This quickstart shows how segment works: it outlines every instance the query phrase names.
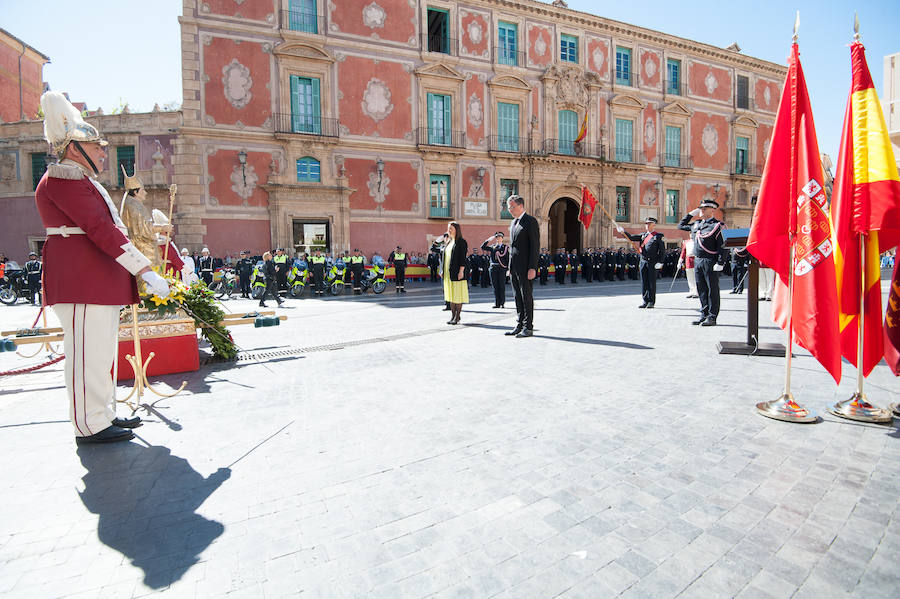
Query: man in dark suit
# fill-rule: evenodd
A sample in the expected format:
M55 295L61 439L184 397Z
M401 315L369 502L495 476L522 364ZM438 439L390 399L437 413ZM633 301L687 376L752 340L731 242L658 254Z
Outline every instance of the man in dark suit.
M536 219L525 212L524 200L521 196L513 194L507 200L508 211L515 217L510 228L510 261L509 265L517 312L517 326L504 334L520 338L533 336L533 281L536 275L539 252L539 227Z

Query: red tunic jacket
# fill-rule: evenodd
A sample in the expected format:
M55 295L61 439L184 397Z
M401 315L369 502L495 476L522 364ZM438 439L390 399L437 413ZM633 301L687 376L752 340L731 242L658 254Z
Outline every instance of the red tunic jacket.
M45 227L80 227L86 234L49 235L43 249L44 268L43 287L45 304L70 303L109 305L128 305L139 301L134 274L149 264L116 225L108 204L99 191L77 166L65 164L53 164L39 182L35 194L37 208Z

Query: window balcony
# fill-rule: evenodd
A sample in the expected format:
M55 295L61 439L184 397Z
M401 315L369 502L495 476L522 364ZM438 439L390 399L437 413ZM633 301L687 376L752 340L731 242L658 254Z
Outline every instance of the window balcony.
M621 85L633 87L635 86L635 78L634 73L630 70L616 70L614 80L615 85Z
M528 152L529 144L528 138L522 137L515 137L507 136L493 135L489 137L489 151L494 152L499 152L520 154L524 154Z
M552 154L591 158L601 160L605 159L605 147L601 144L583 142L576 142L569 140L549 139L545 139L543 143L543 154Z
M626 164L641 165L647 164L645 153L628 148L615 148L613 155L613 161Z
M494 47L494 62L497 64L511 66L524 67L527 65L525 52L512 50L502 47Z
M324 19L324 15L319 15L314 13L296 10L283 10L281 13L281 29L299 32L318 34L323 33L325 29Z
M440 35L422 34L422 43L423 51L434 53L438 53L455 56L458 54L458 40Z
M734 100L734 105L735 109L740 110L747 110L751 111L755 110L754 102L753 99L747 96L739 95L735 95Z
M438 200L435 198L429 198L429 213L427 217L437 219L452 219L453 217L452 202L448 200Z
M688 170L693 169L692 157L690 155L686 155L670 153L662 153L659 158L659 164L662 169L679 169Z
M442 147L461 149L465 149L465 132L461 131L454 131L424 127L417 128L417 146Z
M279 113L275 115L275 132L283 134L296 134L335 138L339 137L339 119L317 117L302 115L294 115L287 113Z
M677 80L665 80L663 84L664 84L664 92L666 96L685 96L684 83L679 79Z
M762 176L762 165L745 162L737 162L732 164L731 173L734 176L755 177L757 178Z

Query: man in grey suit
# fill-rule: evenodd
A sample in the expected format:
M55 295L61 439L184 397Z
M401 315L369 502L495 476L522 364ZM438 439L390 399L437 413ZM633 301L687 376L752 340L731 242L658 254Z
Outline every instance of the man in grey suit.
M533 336L533 281L536 275L539 253L539 227L536 219L525 212L524 199L518 195L511 195L507 200L507 206L514 219L510 227L510 257L509 268L514 292L518 319L516 327L504 334L519 338Z

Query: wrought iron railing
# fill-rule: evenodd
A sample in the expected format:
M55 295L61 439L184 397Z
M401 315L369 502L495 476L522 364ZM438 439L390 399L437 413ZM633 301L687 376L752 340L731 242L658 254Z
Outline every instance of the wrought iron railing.
M617 69L614 75L614 81L616 85L635 86L635 81L634 72L630 70L619 70Z
M324 15L294 9L281 11L281 28L287 30L317 34L324 33L325 28Z
M543 140L543 153L550 154L565 155L601 159L605 159L605 149L602 144L583 142L575 142L571 140L549 139Z
M674 80L664 80L664 91L666 95L679 96L685 95L683 82L679 79Z
M339 137L339 119L326 118L304 115L297 115L282 113L275 114L275 133L288 133L321 136L326 137Z
M458 40L441 35L422 34L422 42L423 50L428 52L439 53L456 56L458 53Z
M526 58L526 53L523 51L517 51L502 47L494 47L494 62L502 65L524 67L527 65Z
M489 136L489 150L496 152L506 152L524 154L528 152L529 146L529 139L524 137L518 137L495 135Z
M635 164L646 164L646 157L643 152L634 150L629 148L615 148L612 154L612 160L616 162Z
M453 131L449 130L424 127L417 128L417 145L442 146L457 148L465 148L465 132L461 131Z
M734 98L734 105L736 109L741 110L755 110L754 102L753 99L748 96L738 95L736 94Z
M743 175L756 177L760 177L762 173L762 167L763 166L747 162L736 162L732 164L731 175Z
M660 155L659 160L659 165L664 168L669 168L692 169L693 167L692 157L689 155L670 153L667 152Z
M429 218L438 218L447 219L452 218L453 211L452 210L452 202L448 199L442 201L434 198L429 199Z

